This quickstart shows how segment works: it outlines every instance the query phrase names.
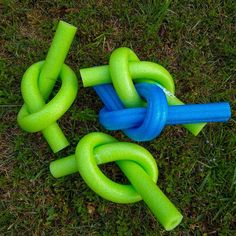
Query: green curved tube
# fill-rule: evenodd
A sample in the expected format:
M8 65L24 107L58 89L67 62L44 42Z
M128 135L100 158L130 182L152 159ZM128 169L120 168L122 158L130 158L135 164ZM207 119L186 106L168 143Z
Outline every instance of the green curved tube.
M91 189L104 198L117 203L132 203L143 199L155 216L167 231L176 227L181 222L182 218L181 214L159 188L155 184L157 180L158 172L155 160L147 150L136 144L116 142L118 141L111 136L101 133L90 133L82 138L78 144L76 150L76 154L50 163L50 170L53 176L57 178L63 176L80 171L79 172L81 176ZM123 185L115 182L106 177L100 170L97 165L106 163L115 161L128 178L132 185Z
M113 83L114 86L122 102L128 107L136 107L142 105L142 101L136 91L132 82L133 79L136 82L146 82L157 83L164 87L164 91L167 97L169 105L180 105L184 103L174 96L175 89L173 79L167 70L163 67L155 63L143 61L138 61L135 54L129 49L125 48L119 48L114 51L111 56L109 65L87 68L80 69L81 76L84 87L94 86L109 83ZM202 123L198 124L188 124L182 125L186 128L193 134L196 135L202 130L206 123Z
M19 123L21 127L25 130L29 132L37 132L46 128L57 120L63 115L73 102L77 94L77 90L78 86L76 77L74 73L68 66L64 65L62 67L60 75L62 81L62 85L55 97L46 104L45 103L38 88L38 75L43 64L41 61L37 63L32 65L26 72L22 80L21 87L22 92L24 100L26 104L30 113L30 115L26 109L22 110L26 113L25 116L20 115Z
M138 58L134 52L128 48L119 48L112 53L110 58L109 65L112 82L115 89L121 100L126 107L138 107L143 105L143 101L139 95L138 94L135 88L133 83L132 78L129 72L129 66L127 62L139 62Z
M76 31L77 28L64 22L60 21L55 35L45 61L39 62L32 65L25 73L22 80L21 89L25 103L19 113L17 119L21 128L29 132L36 132L42 130L43 135L54 152L57 152L69 145L69 143L62 131L56 122L69 108L73 102L77 94L78 88L77 79L75 73L67 66L63 64ZM58 93L51 101L46 104L45 103L51 92L58 77L60 77L62 81L62 86Z

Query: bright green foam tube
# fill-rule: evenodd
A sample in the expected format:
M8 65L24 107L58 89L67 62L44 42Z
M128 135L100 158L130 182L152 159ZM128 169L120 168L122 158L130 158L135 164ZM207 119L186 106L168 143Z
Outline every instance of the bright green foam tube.
M76 27L69 24L63 21L60 21L57 28L56 32L50 47L44 64L41 71L39 79L39 89L45 100L47 100L51 92L60 73L63 64L69 51L71 45L77 29Z
M160 189L152 180L143 169L140 165L137 164L133 161L123 160L121 161L116 161L116 162L127 177L136 191L139 193L144 201L148 206L157 219L163 226L168 231L173 229L181 223L183 217L181 214ZM50 171L53 176L57 178L69 175L78 172L78 170L75 155L70 156L54 161L50 163Z
M147 167L144 162L144 167L141 167L138 160L126 160L116 160L116 162L132 184L130 191L127 191L128 186L122 185L112 182L108 179L106 181L107 187L103 186L103 189L99 189L101 196L111 201L115 202L119 202L118 195L120 195L119 189L123 194L128 194L127 199L131 200L125 202L128 203L139 201L141 199L143 199L157 219L163 226L167 230L172 230L180 223L183 218L181 214L165 195L159 188L155 183L157 177L155 177L155 181L146 173ZM57 178L78 172L78 166L75 155L70 156L54 161L50 163L50 171L53 176ZM112 161L110 160L118 158L116 149L115 144L98 146L98 147L94 149L94 156L96 160L97 164L102 164ZM127 156L122 158L130 158L131 154L135 147L133 144L131 149L122 149L120 152L122 156L125 152ZM95 182L95 184L100 186L100 179L89 176L89 181L87 178L87 184L90 185L88 182ZM116 196L110 193L110 187L112 187L114 193L118 191ZM134 197L133 188L141 197ZM81 165L86 165L87 157L85 162L81 163ZM123 191L123 187L127 188L124 193ZM101 194L101 192L105 193L106 197ZM86 166L83 168L87 169ZM95 170L91 170L92 172ZM95 192L97 191L93 189Z
M75 156L74 154L63 158L61 158L50 163L50 173L51 173L53 177L58 178L73 174L78 172L78 169Z
M78 87L78 83L77 78L75 74L67 65L63 64L60 75L62 82L61 88L53 98L45 104L44 99L41 94L38 87L38 80L44 61L41 61L30 66L25 73L22 79L21 86L21 90L23 98L25 102L18 114L17 119L18 123L22 129L28 132L36 132L41 131L47 139L48 143L54 152L56 152L60 150L68 143L62 131L59 127L56 122L69 108L73 102L77 94Z
M129 72L132 78L136 82L145 82L156 83L160 84L164 91L167 97L168 103L170 105L180 105L185 104L173 95L175 91L173 80L171 76L167 70L163 67L155 63L152 62L140 61L137 62L129 62ZM105 66L100 66L80 69L81 78L83 83L84 87L88 87L110 83L112 83L112 81L110 73L110 69L108 65L103 65ZM192 134L196 136L202 130L206 123L201 123L197 124L184 124L183 126L189 130ZM121 89L119 92L120 94L124 93Z
M50 47L45 61L43 63L39 64L36 63L29 68L24 75L30 78L30 80L27 79L26 83L31 83L32 79L36 78L38 75L36 87L38 86L40 92L40 96L46 101L51 93L56 81L60 77L75 77L72 81L77 80L72 70L63 65L65 59L67 55L75 34L77 28L65 22L60 21L57 28L56 32ZM49 126L42 130L43 135L52 149L54 153L59 151L69 145L69 143L56 121ZM28 111L29 112L36 113L42 109L45 104L42 102L36 101L32 101L30 107L23 106L18 116L18 121L25 115L29 115ZM56 106L60 110L62 106L59 102ZM22 88L22 93L24 93L23 89L28 90L27 85ZM77 83L72 90L77 90ZM39 66L40 66L40 71L37 71ZM26 93L31 93L30 91L26 91ZM34 91L38 91L35 88ZM47 120L44 121L47 122Z
M135 189L142 197L144 201L158 220L163 226L167 231L171 230L178 226L182 220L183 216L181 214L165 195L160 189L150 178L144 170L138 165L134 162L126 160L128 161L118 161L116 162L127 177Z
M60 73L63 64L67 55L72 42L76 32L77 28L65 22L61 21L59 23L54 37L49 50L44 64L41 71L39 79L39 89L46 102L51 92ZM69 145L69 143L67 139L58 125L55 123L42 132L50 147L52 148L53 152L57 152L62 149Z

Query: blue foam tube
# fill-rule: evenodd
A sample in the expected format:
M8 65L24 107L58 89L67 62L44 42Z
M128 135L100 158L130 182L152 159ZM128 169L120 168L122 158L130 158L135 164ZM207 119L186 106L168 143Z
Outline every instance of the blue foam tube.
M196 104L179 105L175 106L169 106L167 122L166 124L186 124L192 123L213 122L224 122L228 121L231 116L231 111L230 106L228 102L218 102L218 103Z
M225 122L229 120L230 116L230 108L229 103L225 102L221 102L219 103L199 104L179 105L173 106L169 106L166 124L167 125L185 124L207 122ZM141 124L145 116L146 112L146 108L131 108L127 109L124 109L116 111L108 112L103 108L100 112L100 116L99 120L102 125L109 130L117 130L130 128L131 126L135 127Z
M111 111L114 110L120 110L124 108L124 107L118 96L115 91L112 85L110 84L105 84L96 86L93 87L97 94L100 98L104 104L107 109Z
M184 124L188 124L206 122L226 122L231 117L231 112L229 103L225 102L218 103L198 104L167 106L166 99L163 99L164 93L157 85L144 83L136 84L136 88L140 94L142 93L151 101L153 99L160 100L158 105L158 101L152 104L151 110L155 110L156 114L160 116L160 113L167 113L164 118L154 119L152 113L152 118L148 120L153 123L153 119L157 122L161 123L159 129L163 129L164 125ZM133 134L129 135L130 129L142 125L143 122L147 113L147 107L133 108L124 108L112 85L107 84L94 87L95 90L105 105L105 107L100 111L99 118L101 124L106 128L110 130L124 130L128 129L128 136L136 140L144 141L139 133L139 138ZM145 127L151 129L150 126L146 125ZM157 105L159 109L152 107ZM146 132L152 132L144 130Z

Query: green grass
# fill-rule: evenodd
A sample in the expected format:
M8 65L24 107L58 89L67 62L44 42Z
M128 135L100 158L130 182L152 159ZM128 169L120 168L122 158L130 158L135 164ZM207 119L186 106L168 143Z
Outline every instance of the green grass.
M1 133L0 148L0 191L1 195L0 210L0 235L203 235L236 235L236 128L235 124L236 86L236 76L235 19L236 5L235 1L160 1L91 1L3 1L0 6L0 129ZM83 88L80 81L79 96L71 108L59 121L71 143L70 147L54 156L40 133L29 134L21 130L16 123L16 116L23 102L20 91L20 84L23 73L33 63L44 59L60 18L78 27L78 31L66 62L79 74L79 69L96 65L107 64L111 51L120 46L131 47L141 59L160 63L168 69L175 79L177 96L187 103L200 103L218 101L229 101L233 109L233 118L226 124L208 124L198 137L194 137L180 126L166 128L159 138L151 142L141 144L149 150L157 160L160 174L158 184L161 188L183 213L184 219L180 226L171 232L165 232L152 215L143 202L130 205L119 205L104 200L91 191L78 174L55 180L49 173L49 164L52 160L73 153L77 142L86 134L93 131L105 131L98 123L97 114L102 105L91 88ZM103 171L118 181L123 178L114 164L103 166ZM120 132L110 133L122 141L129 140Z

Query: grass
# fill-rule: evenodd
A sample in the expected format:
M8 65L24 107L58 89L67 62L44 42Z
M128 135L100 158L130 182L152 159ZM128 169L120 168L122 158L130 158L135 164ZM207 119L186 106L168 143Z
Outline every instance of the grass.
M236 235L236 128L235 124L236 86L236 78L235 17L236 5L235 1L157 1L85 1L26 1L3 1L0 6L1 17L0 22L0 128L1 132L0 151L0 185L1 191L0 214L0 235L6 235L222 235ZM54 156L40 133L29 134L21 130L16 123L16 116L23 102L20 90L21 77L26 69L33 63L44 59L59 19L64 20L78 27L78 32L66 61L79 76L79 69L96 65L107 64L111 51L120 46L131 47L141 59L160 63L168 69L175 79L177 96L188 103L201 103L217 101L230 101L234 117L226 124L208 124L198 137L194 137L180 126L166 128L159 138L147 143L142 143L156 158L160 173L158 185L178 207L184 216L184 220L178 228L168 234L156 221L143 202L130 205L118 205L102 199L90 190L78 174L55 180L49 173L49 164L51 160L73 153L77 142L86 134L93 131L105 131L98 123L97 114L102 105L91 88L83 88L80 81L79 96L69 111L59 121L72 145ZM103 171L118 181L122 178L114 164L103 166ZM110 133L120 140L127 141L126 137L120 132Z

